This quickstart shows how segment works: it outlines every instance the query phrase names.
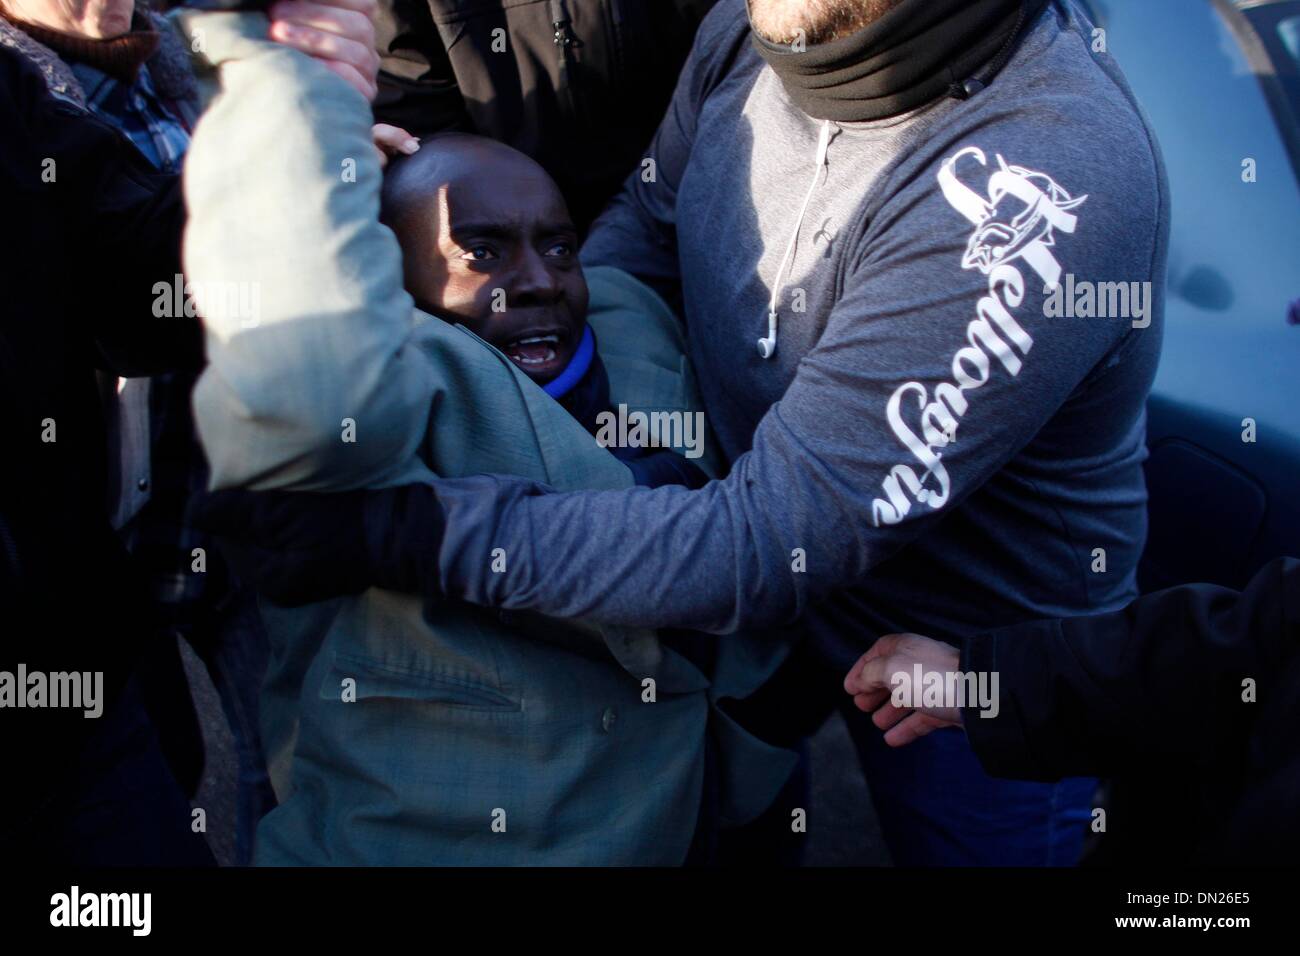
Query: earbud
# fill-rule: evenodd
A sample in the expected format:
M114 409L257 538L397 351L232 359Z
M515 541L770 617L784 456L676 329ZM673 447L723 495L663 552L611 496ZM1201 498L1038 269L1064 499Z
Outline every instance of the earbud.
M758 352L763 359L769 359L775 352L777 341L777 331L778 317L773 303L769 310L768 321L768 335L756 341Z

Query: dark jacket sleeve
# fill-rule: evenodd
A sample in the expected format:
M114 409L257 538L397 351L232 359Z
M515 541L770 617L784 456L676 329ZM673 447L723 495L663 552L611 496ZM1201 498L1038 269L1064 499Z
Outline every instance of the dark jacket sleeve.
M107 711L139 654L157 634L146 585L104 515L106 442L91 367L95 339L137 342L160 362L175 359L166 340L135 327L161 325L151 312L151 283L176 273L182 211L174 177L157 188L142 159L110 128L67 105L53 101L39 72L18 54L0 44L0 289L0 448L4 448L0 480L0 670L13 672L20 662L32 672L86 671L103 673L102 704ZM26 826L27 814L65 781L69 760L103 722L84 718L80 708L6 710L2 718L5 755L16 781L0 795L0 843ZM43 441L45 419L57 425L57 441ZM192 319L194 355L198 355L197 321ZM186 322L166 319L178 331Z
M1186 585L1144 596L1120 612L1074 619L1037 622L986 633L964 642L961 670L997 674L999 707L995 717L982 717L974 707L963 709L966 732L985 769L995 776L1044 779L1081 775L1121 775L1163 764L1210 767L1241 746L1254 727L1259 703L1286 693L1284 672L1300 646L1300 560L1282 557L1263 568L1242 592L1205 584Z
M643 164L636 166L593 225L580 254L585 267L609 265L630 273L659 293L680 317L684 312L676 232L676 206L678 189L695 141L701 105L734 61L749 34L747 18L737 15L736 4L722 3L703 21L677 80L666 112L645 152Z
M67 156L72 161L81 213L78 228L99 254L88 270L94 281L80 285L74 302L99 348L101 366L122 376L141 376L203 367L202 321L194 314L175 314L174 308L161 308L165 302L174 305L173 286L183 282L180 255L185 216L180 176L160 174L146 164L123 137L111 128L97 128L75 134L89 140ZM86 123L99 123L87 116Z
M376 42L380 56L379 91L373 106L376 120L401 127L418 137L449 130L472 131L472 126L449 57L425 0L386 0L379 5L376 20Z
M11 121L14 138L6 146L31 152L29 188L43 189L49 217L57 217L70 242L62 251L70 279L60 291L82 331L97 344L101 366L120 375L137 376L201 367L203 354L201 324L198 317L168 314L158 307L160 283L170 289L180 273L180 248L185 216L179 176L157 173L122 134L103 121L45 94L38 74L22 68L20 102L26 102L24 117Z
M557 183L579 228L584 231L626 179L646 158L645 148L665 110L698 26L716 0L474 0L380 0L375 39L381 57L380 90L373 108L378 121L399 125L419 137L448 129L472 132L503 141L536 160Z

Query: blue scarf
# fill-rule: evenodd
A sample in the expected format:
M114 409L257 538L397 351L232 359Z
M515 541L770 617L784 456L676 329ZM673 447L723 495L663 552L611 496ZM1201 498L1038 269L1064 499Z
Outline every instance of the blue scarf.
M595 354L594 334L588 324L584 329L582 339L576 352L568 364L555 379L543 386L544 391L554 399L559 399L571 390L587 374Z

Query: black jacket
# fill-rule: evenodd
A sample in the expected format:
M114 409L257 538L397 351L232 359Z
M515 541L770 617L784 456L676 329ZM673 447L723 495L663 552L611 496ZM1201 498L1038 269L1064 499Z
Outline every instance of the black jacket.
M1213 585L1186 585L1141 597L1122 612L1012 627L967 640L962 650L962 671L999 674L1001 713L989 720L970 707L963 712L966 731L986 771L996 776L1040 779L1092 775L1117 778L1100 853L1102 861L1295 863L1300 856L1300 560L1284 557L1265 566L1241 593Z
M107 517L106 438L95 374L97 367L119 374L144 374L202 364L202 338L197 319L154 317L155 285L178 274L183 210L177 178L157 175L121 133L67 101L53 97L33 63L0 45L0 290L0 616L0 669L13 674L20 662L31 671L103 671L106 693L120 685L154 628L143 587ZM96 724L77 711L6 709L1 716L8 767L23 774L23 785L6 787L0 830L22 825L22 810L55 785L55 773L70 762L76 746Z
M377 41L381 58L380 93L374 105L376 118L420 135L451 129L479 133L509 144L536 159L558 183L580 228L585 229L631 171L638 168L668 103L699 23L717 0L384 0L377 25Z

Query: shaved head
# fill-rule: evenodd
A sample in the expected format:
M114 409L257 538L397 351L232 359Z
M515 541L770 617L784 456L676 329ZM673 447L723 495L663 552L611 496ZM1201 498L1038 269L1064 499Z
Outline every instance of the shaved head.
M510 181L523 183L558 196L558 188L541 167L528 156L504 144L486 137L464 133L448 132L422 138L420 152L394 160L383 178L380 219L397 233L404 249L408 238L414 242L430 238L428 226L445 200L448 187L455 183L468 182L475 177L492 178L503 173Z
M807 45L821 44L850 35L868 26L902 1L900 0L748 0L751 24L756 33L764 39L777 44L791 44L801 37Z
M589 294L577 256L578 237L561 192L543 168L525 154L489 138L461 133L446 133L424 138L417 153L392 161L384 179L380 219L394 231L402 250L404 285L421 309L449 322L462 324L507 355L526 375L543 384L560 374L582 340Z

